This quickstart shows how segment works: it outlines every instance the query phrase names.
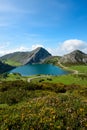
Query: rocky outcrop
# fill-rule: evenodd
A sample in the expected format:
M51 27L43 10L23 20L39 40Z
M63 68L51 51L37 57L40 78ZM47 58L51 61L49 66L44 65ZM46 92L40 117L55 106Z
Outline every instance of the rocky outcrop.
M34 50L32 55L29 59L27 63L40 63L41 62L48 57L52 56L51 55L48 51L43 48L40 47L38 48L35 50Z
M87 64L87 54L84 53L78 50L76 50L74 51L69 54L63 56L60 60L61 63L65 63L66 65L66 63L73 64Z

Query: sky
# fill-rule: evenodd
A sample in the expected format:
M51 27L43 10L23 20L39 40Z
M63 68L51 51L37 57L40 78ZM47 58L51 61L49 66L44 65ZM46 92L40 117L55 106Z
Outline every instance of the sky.
M49 51L52 55L63 55L69 53L74 50L78 49L86 53L87 53L87 0L0 0L0 56L17 51L30 51L38 47L43 47Z

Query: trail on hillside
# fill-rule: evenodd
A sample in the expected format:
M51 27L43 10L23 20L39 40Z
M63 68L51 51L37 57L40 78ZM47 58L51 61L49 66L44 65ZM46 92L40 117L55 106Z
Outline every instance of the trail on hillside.
M73 74L77 74L80 73L76 70L71 69L61 64L59 60L58 62L58 65L62 68L71 72L73 72Z
M40 78L50 77L47 75L40 75L42 76L37 76L30 78L29 77L27 81L30 82L31 82L31 80L37 79Z

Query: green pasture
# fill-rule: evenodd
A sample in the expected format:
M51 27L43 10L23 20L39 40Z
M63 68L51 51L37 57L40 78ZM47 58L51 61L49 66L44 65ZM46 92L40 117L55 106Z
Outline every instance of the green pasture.
M73 65L75 66L71 66L68 68L75 70L76 70L80 73L84 73L87 74L87 65Z

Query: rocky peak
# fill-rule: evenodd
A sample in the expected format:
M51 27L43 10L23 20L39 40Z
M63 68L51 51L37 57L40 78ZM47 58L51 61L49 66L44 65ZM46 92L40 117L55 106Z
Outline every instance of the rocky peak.
M45 49L41 47L36 48L34 51L33 49L33 54L30 58L28 62L29 63L37 63L41 62L46 58L52 55Z
M76 50L68 54L63 56L60 60L60 62L65 63L74 63L72 64L79 63L87 63L87 54L86 54L79 50Z

